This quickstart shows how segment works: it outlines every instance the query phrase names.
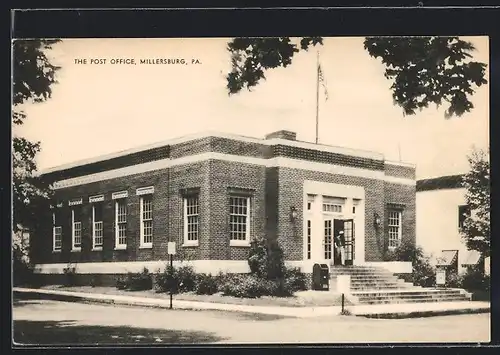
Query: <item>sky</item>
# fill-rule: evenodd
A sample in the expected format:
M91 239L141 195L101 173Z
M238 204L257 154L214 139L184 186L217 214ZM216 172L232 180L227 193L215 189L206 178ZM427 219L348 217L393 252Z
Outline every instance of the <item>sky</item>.
M185 135L208 130L262 138L268 133L282 129L296 131L298 140L314 142L316 111L316 65L318 49L328 92L328 101L321 90L319 104L319 143L380 152L389 160L399 160L416 164L418 179L466 172L469 168L466 157L472 147L485 148L489 145L489 84L478 88L472 99L475 109L459 118L444 119L444 109L432 106L412 116L404 116L401 108L393 104L390 81L384 78L384 67L380 61L370 57L363 47L363 38L335 37L326 39L320 48L296 54L290 67L274 69L266 72L267 79L251 90L228 96L225 76L230 69L230 56L226 49L229 39L217 38L191 39L64 39L47 54L53 63L62 67L57 74L58 84L53 86L52 98L43 103L28 104L23 107L28 116L24 125L15 128L14 134L41 142L42 149L37 158L39 170ZM489 64L488 37L463 37L476 45L474 59ZM140 65L140 59L184 59L188 64ZM137 64L111 64L111 59L134 59ZM92 59L106 59L106 64L90 64ZM86 65L75 63L75 59L87 59Z

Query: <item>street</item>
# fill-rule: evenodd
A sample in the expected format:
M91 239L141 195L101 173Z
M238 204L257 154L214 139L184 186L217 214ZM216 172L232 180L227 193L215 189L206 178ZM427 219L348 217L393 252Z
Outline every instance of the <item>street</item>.
M329 316L303 319L297 318L229 312L172 310L61 302L44 300L16 300L14 304L13 312L14 324L14 339L17 344L36 345L66 345L151 344L250 343L368 343L393 342L490 342L490 314L475 314L392 320L370 319L348 316Z

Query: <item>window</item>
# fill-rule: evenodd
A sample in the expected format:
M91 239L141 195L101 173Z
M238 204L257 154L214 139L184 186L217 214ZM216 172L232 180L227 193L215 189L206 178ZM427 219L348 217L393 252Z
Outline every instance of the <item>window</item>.
M81 208L80 207L76 207L72 209L72 250L75 251L81 251L82 233L81 210Z
M459 229L462 229L464 225L465 219L471 215L469 206L465 205L462 205L458 207L458 225Z
M401 222L402 212L399 210L388 210L388 245L389 249L394 249L398 247L401 243L402 231Z
M307 198L307 209L309 212L312 208L312 206L314 202L314 197L315 199L314 195L308 195Z
M307 247L306 251L307 253L307 258L308 260L311 259L311 220L307 220Z
M329 197L324 196L323 199L323 207L322 205L323 212L338 213L342 213L343 209L343 206L345 202L345 199L341 198Z
M250 197L232 196L231 195L229 204L230 210L229 212L230 216L229 224L230 230L230 241L238 243L238 242L249 243L250 229Z
M56 213L53 213L53 251L61 251L62 249L62 226L59 225L60 221Z
M353 203L352 212L354 214L356 214L356 209L359 204L360 200L356 199L353 199Z
M324 253L324 258L327 259L332 259L332 248L333 244L332 231L332 221L333 220L329 219L324 221L324 237L323 241Z
M95 250L101 250L103 245L103 212L102 203L94 203L92 206L92 236L93 244L92 248Z
M115 203L115 249L125 249L127 245L127 208L126 199L117 199Z
M141 238L140 242L142 247L152 247L153 237L153 212L152 195L143 195L140 200L140 214L141 234Z
M190 244L197 245L199 237L199 195L193 195L191 196L186 196L183 203L184 215L184 244Z

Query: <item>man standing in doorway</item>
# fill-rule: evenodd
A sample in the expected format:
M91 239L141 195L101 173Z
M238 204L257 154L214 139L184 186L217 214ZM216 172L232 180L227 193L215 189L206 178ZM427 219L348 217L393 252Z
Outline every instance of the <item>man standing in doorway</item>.
M345 265L345 242L344 231L340 230L338 233L335 237L335 242L336 258L340 258L340 265Z

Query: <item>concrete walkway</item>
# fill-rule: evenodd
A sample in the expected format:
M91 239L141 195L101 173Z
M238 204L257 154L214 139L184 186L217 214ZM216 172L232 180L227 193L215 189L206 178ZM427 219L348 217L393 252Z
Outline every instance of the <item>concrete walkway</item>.
M490 302L473 302L467 301L465 302L443 302L421 303L374 305L358 305L345 307L352 315L379 318L406 318L450 314L490 312ZM256 306L176 300L174 295L173 304L173 309L200 310L215 310L290 316L302 318L335 315L339 315L341 311L341 306L301 307L263 306ZM163 308L169 308L170 303L168 299L160 299L143 297L75 292L66 291L23 288L14 287L13 292L19 294L43 296L62 301L94 302L124 305Z

